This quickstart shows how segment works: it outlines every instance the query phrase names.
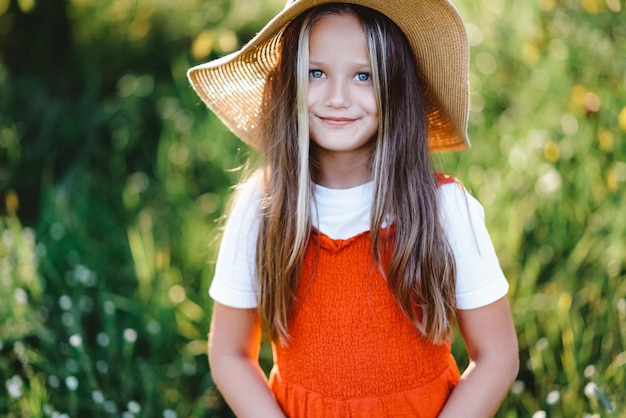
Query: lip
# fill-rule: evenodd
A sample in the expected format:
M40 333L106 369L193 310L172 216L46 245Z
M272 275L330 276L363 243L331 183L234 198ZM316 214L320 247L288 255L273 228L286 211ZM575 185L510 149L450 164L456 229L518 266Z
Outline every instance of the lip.
M349 125L357 120L357 119L353 118L341 117L330 117L318 116L319 119L325 124L329 126L336 127L343 127Z

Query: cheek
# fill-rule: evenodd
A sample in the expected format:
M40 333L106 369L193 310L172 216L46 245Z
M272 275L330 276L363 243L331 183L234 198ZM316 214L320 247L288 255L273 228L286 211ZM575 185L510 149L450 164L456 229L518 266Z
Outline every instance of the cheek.
M380 123L380 119L379 110L376 98L373 92L364 103L364 108L368 115L370 116L372 125L375 130L378 130Z
M307 106L310 108L317 102L319 101L320 91L319 87L310 84L308 89L307 98Z
M363 93L362 102L363 106L367 111L370 115L378 115L378 107L375 94L373 90L371 90Z

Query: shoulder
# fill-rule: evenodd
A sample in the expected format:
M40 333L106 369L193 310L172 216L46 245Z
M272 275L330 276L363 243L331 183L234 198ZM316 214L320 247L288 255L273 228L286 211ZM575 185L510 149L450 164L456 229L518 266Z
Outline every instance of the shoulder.
M460 181L456 180L455 181L441 185L438 189L439 218L446 236L453 249L476 247L480 253L480 248L484 242L490 242L489 234L486 229L484 211L483 207L467 190Z
M263 196L263 190L259 178L253 176L237 186L232 197L231 206L226 217L226 221L219 252L218 259L227 259L233 262L241 262L243 256L254 259L254 252L260 224L259 210Z
M492 243L486 227L483 207L467 190L460 181L456 180L440 186L438 190L439 218L447 239L455 255L462 253L470 257L482 257L482 253L488 253L492 251Z
M209 293L214 300L224 305L237 308L254 308L257 304L255 281L255 262L256 242L260 223L258 215L263 193L259 177L253 176L236 187L224 230L216 263L214 276Z
M440 219L445 234L455 259L457 276L456 289L457 309L473 309L489 304L505 295L508 290L508 284L499 264L498 259L486 226L483 207L465 188L460 181L456 180L440 185L438 190Z
M437 178L439 186L438 189L439 210L442 221L450 223L469 222L476 220L484 221L484 210L482 206L468 191L460 180L454 177L445 175L437 174Z
M241 218L251 219L257 216L263 197L262 175L255 173L249 178L238 184L235 188L232 198L231 206L229 211L228 218L243 219Z

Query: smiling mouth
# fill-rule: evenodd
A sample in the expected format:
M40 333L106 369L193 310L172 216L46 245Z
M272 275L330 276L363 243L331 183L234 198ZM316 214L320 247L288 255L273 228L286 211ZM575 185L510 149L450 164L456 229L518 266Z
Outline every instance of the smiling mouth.
M357 119L350 118L332 117L321 117L320 115L319 119L324 123L327 125L335 127L339 127L346 126L356 121Z

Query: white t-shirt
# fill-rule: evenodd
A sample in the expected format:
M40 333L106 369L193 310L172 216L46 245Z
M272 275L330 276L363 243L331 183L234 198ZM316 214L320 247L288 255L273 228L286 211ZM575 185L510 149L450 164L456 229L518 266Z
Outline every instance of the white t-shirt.
M442 184L438 189L440 218L456 262L456 301L458 309L473 309L487 305L503 297L508 292L508 283L501 269L493 246L484 222L484 212L482 206L457 183ZM209 291L211 297L219 303L236 308L253 308L257 306L257 286L255 276L255 254L259 223L258 210L262 193L256 181L252 179L241 186L238 196L226 225L216 264L215 275ZM312 224L317 230L333 239L347 239L369 229L371 202L373 182L347 189L330 189L316 185L314 190L316 205L312 203Z

